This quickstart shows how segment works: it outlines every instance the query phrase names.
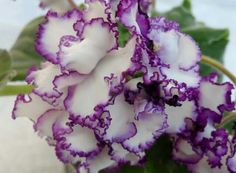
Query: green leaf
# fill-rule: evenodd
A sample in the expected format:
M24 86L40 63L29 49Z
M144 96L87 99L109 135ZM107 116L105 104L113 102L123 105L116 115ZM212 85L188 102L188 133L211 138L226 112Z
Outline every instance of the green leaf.
M228 41L229 37L229 33L228 29L216 29L208 27L203 23L201 22L196 21L195 17L192 14L191 9L191 5L190 0L184 0L183 4L181 6L173 8L173 9L167 12L158 15L165 16L167 19L176 21L180 24L181 30L181 31L188 34L193 37L194 40L198 43L200 48L202 52L202 54L209 56L218 61L222 63L223 63L223 57ZM204 64L201 64L201 73L203 76L207 75L212 72L216 71L217 70L209 66Z
M44 18L40 17L35 19L25 26L9 53L10 53L12 60L12 69L16 70L17 74L14 80L24 80L25 77L29 68L33 65L37 67L39 66L41 61L43 60L41 56L36 52L35 47L35 39L39 24L43 22Z
M6 50L0 49L0 89L2 89L11 78L14 77L15 74L14 71L11 70L11 59L9 54Z
M112 173L146 173L143 167L135 166L123 165L125 166L123 166L117 170L112 170ZM98 172L101 173L111 173L111 171L107 170L105 171Z
M187 168L183 166L178 164L174 161L171 159L172 149L172 143L169 136L167 135L163 135L158 139L156 143L147 153L147 162L145 166L146 173L188 173Z
M188 10L191 10L191 1L189 0L184 0L183 3L183 7Z

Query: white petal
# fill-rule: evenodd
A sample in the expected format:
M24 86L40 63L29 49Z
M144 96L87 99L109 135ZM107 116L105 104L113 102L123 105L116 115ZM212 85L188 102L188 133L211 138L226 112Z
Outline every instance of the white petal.
M79 39L78 41L73 41L72 43L69 39L70 45L68 47L68 43L64 44L61 45L61 50L59 58L60 60L60 64L67 69L72 70L74 70L81 74L88 74L94 69L97 64L107 53L110 50L116 45L116 38L115 34L110 27L108 23L103 23L105 22L101 19L95 19L97 20L92 20L92 22L86 25L83 32L83 38L84 38L80 43Z
M89 21L94 18L102 18L106 21L108 18L110 14L108 11L108 8L106 4L105 5L105 1L93 0L88 0L87 5L88 3L88 9L85 11L84 18L86 21Z
M187 84L188 87L195 87L199 86L200 77L198 73L194 70L185 71L177 68L167 68L163 67L162 69L161 67L161 71L167 78L168 79L172 79L180 83L184 83Z
M16 99L15 104L13 112L13 118L20 117L27 117L33 121L34 122L36 122L38 118L42 115L48 110L53 108L53 106L42 100L42 98L37 95L33 93L29 94L31 95L18 95L17 97L17 101Z
M96 69L92 73L89 77L78 85L75 89L71 91L67 99L66 100L65 104L70 113L74 115L79 115L84 117L90 115L94 113L94 108L99 104L107 104L110 97L109 95L110 87L104 77L109 77L113 74L114 78L120 83L122 72L127 70L132 64L131 59L134 53L135 48L135 44L136 38L132 38L128 43L125 48L120 48L120 49L109 54L99 62Z
M124 140L123 146L131 151L136 152L144 151L146 149L150 148L154 143L156 138L157 138L162 134L164 133L167 126L166 123L166 115L161 111L155 111L151 113L145 112L144 113L139 115L139 119L135 121L135 126L136 124L137 131L136 135L129 139L125 141Z
M53 138L53 128L54 130L54 131L58 131L61 129L66 130L64 129L68 129L69 131L69 127L66 126L66 121L68 117L69 116L67 112L53 109L52 109L50 110L49 110L44 114L40 117L38 119L34 127L35 127L35 130L38 131L39 136L43 137L45 136Z
M196 163L200 160L202 156L196 153L193 149L191 144L187 141L183 139L179 138L178 138L174 144L174 146L173 153L172 153L175 160L185 163Z
M35 85L34 92L39 95L41 96L52 97L58 97L62 94L59 91L54 88L55 87L53 82L56 76L61 74L60 67L56 65L49 63L45 63L42 69L36 71L32 71L27 77L27 81L31 81L29 82Z
M108 128L104 137L105 140L109 140L113 142L114 141L118 142L122 142L127 139L135 135L137 130L136 127L133 122L134 122L135 113L134 112L133 106L125 102L124 98L121 94L120 96L116 97L114 104L107 107L106 109L109 110L111 120L109 128Z
M88 172L91 173L97 173L101 170L109 167L114 165L115 164L117 163L113 160L111 160L111 158L109 154L109 149L110 148L106 147L102 150L103 151L96 156L92 158L90 158L87 160L88 168Z
M40 2L40 5L42 8L49 7L50 9L59 13L63 13L68 11L72 9L72 7L68 1L69 0L40 0L41 4Z
M134 0L134 1L121 0L118 6L117 15L120 19L120 20L126 27L130 28L135 29L135 31L139 34L141 33L140 28L136 20L137 20L138 8L138 2Z
M183 105L181 106L177 106L177 107L166 105L165 110L165 112L167 115L168 116L167 123L169 126L167 129L167 133L172 133L174 134L179 133L183 130L185 129L185 119L188 118L194 119L195 118L194 115L195 114L194 112L196 109L195 103L192 101L184 101L185 102L181 103Z
M160 57L163 63L168 64L169 64L173 67L179 68L188 69L195 65L199 60L199 52L198 48L194 42L191 38L185 35L174 30L170 30L172 31L163 32L159 32L158 37L157 35L159 41L158 46L160 46Z
M230 96L228 92L230 91L231 85L227 83L220 85L212 83L213 82L203 80L200 84L200 98L199 103L201 107L207 108L219 114L221 114L220 107L221 105L225 105L232 104L228 102Z
M162 67L162 73L167 76L168 79L173 79L179 82L180 83L185 83L190 87L194 86L198 86L198 85L200 78L198 75L198 67L197 63L199 62L201 57L199 49L195 42L188 36L185 35L175 30L171 30L166 32L160 32L154 31L152 32L157 32L154 36L154 38L152 34L152 39L154 39L154 44L157 48L158 50L158 54L161 60L161 62L169 66L169 68Z
M98 151L98 142L94 134L94 131L86 127L82 127L78 125L74 127L73 128L73 132L69 133L64 135L65 139L64 143L68 145L70 145L69 146L68 150L74 153L81 155L87 155Z
M78 19L78 13L75 11L70 14L66 14L66 15L61 17L56 14L53 13L49 13L47 17L47 22L41 25L40 26L36 42L36 47L37 49L40 53L42 55L48 60L54 63L57 63L57 56L56 54L59 50L60 39L64 36L76 36L76 32L74 31L73 26L76 22Z
M134 165L138 164L139 161L144 157L145 153L143 152L144 153L139 153L139 155L137 155L123 148L121 144L115 143L112 144L112 149L113 149L111 154L113 159L117 161L117 162L124 163L131 163L129 164Z
M226 158L224 158L222 159L224 164L223 164L221 168L215 167L217 168L213 168L209 165L206 157L204 157L204 158L200 160L197 164L188 165L188 166L192 173L231 173L228 171L225 161L226 163Z

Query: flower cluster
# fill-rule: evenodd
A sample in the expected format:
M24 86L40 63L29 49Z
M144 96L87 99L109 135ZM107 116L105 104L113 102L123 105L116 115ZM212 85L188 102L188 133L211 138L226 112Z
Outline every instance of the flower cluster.
M220 122L225 111L234 111L234 104L230 99L233 86L229 83L217 84L217 74L211 74L204 78L199 75L199 62L202 56L199 48L192 38L180 32L179 25L175 22L169 21L162 17L151 18L147 16L148 1L124 0L108 2L101 0L86 0L86 8L82 10L75 9L63 14L52 11L48 12L45 22L40 25L36 41L36 49L46 60L39 69L31 68L26 79L27 83L34 85L33 92L28 95L18 95L13 112L13 118L27 116L33 121L35 130L41 137L45 137L50 145L55 147L56 154L61 161L78 165L77 169L78 173L97 173L102 169L115 167L124 164L136 165L145 162L145 151L149 149L162 134L169 134L173 139L174 146L173 153L173 158L180 163L186 164L190 171L196 173L213 172L236 172L236 161L234 140L225 129L218 129L214 126ZM118 42L119 37L118 24L129 29L130 37L124 47L119 47Z

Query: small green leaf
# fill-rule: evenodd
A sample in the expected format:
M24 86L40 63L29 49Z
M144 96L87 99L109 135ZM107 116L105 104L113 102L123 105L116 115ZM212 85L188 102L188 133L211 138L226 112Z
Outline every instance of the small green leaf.
M127 28L126 29L123 25L119 24L118 27L119 33L118 42L120 47L124 47L130 37L130 34Z
M15 75L14 71L11 70L11 59L9 54L6 50L0 49L0 89L2 89L9 80Z
M35 66L39 66L40 62L43 60L41 56L36 52L35 47L35 39L39 24L43 22L44 18L40 17L35 19L25 26L15 43L11 49L9 53L10 53L12 60L12 69L16 70L17 74L14 80L24 80L25 77L29 68L33 65Z

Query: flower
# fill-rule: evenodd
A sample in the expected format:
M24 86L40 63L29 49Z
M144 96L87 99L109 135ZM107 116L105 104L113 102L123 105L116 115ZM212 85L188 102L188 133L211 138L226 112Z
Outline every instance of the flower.
M67 1L69 0L40 0L40 4L39 6L44 9L45 8L50 8L50 9L59 13L63 13L67 11L72 9L73 8L69 2Z
M175 22L169 21L162 17L150 18L140 7L140 2L135 0L121 0L115 8L113 3L100 0L86 0L86 9L80 10L75 9L63 14L51 11L46 16L46 21L40 25L36 41L36 49L46 60L39 69L31 68L25 81L34 86L33 92L28 95L18 95L13 112L13 118L26 116L33 121L35 130L42 137L46 137L49 144L55 148L56 154L62 162L75 164L79 173L85 172L96 173L105 168L116 167L125 163L132 165L143 164L145 153L161 135L167 133L174 137L176 146L173 152L174 159L185 164L194 171L198 165L207 160L210 166L220 168L222 160L230 165L230 170L234 170L234 153L227 159L225 155L229 154L228 141L229 135L225 130L215 129L214 125L221 121L224 111L232 111L235 107L230 97L233 86L229 83L218 84L215 74L204 78L200 77L198 63L201 58L200 50L192 38L180 32L179 25ZM123 48L119 47L118 42L119 33L117 22L123 24L129 31L131 36ZM215 99L212 101L212 93L216 90Z

